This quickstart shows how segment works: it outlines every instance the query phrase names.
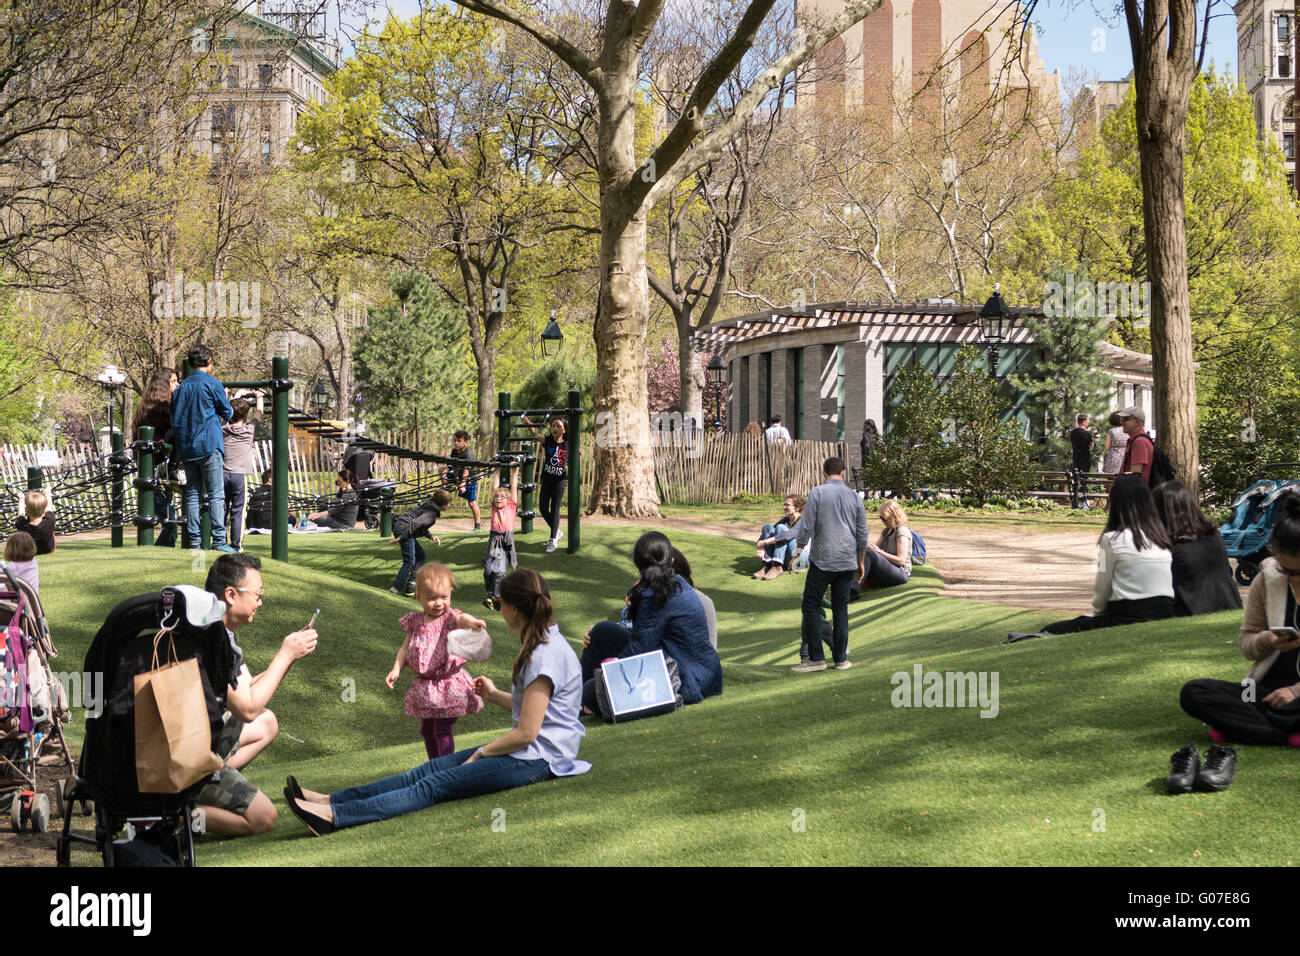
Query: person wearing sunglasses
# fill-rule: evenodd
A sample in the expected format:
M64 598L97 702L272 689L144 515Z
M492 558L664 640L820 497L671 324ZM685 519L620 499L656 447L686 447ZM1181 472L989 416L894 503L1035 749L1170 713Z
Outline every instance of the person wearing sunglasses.
M264 589L258 557L245 553L228 553L218 558L209 568L204 587L216 600L233 651L232 671L225 697L228 712L214 748L225 763L197 795L203 831L227 838L267 833L275 824L277 813L270 799L239 772L276 738L279 723L269 707L272 696L294 662L313 653L318 641L313 623L286 636L267 670L253 677L235 637L237 630L250 624L263 603Z
M1229 742L1300 746L1300 610L1297 606L1300 593L1300 495L1292 493L1285 496L1267 548L1273 555L1261 563L1260 569L1247 594L1239 641L1241 653L1252 664L1242 683L1200 678L1184 684L1179 703L1189 715L1206 723L1211 740L1218 746Z

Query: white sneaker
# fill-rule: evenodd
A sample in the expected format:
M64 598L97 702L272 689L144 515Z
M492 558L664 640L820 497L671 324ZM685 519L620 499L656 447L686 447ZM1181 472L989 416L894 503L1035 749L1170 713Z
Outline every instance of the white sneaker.
M558 544L558 541L562 538L564 534L563 530L558 530L554 539L553 539L556 544Z
M839 670L846 670L852 667L851 661L847 659L834 665L834 669Z
M554 552L557 548L557 539L549 539L545 547L545 553L550 553Z
M825 660L820 661L807 661L791 667L792 672L802 674L823 671L828 668Z

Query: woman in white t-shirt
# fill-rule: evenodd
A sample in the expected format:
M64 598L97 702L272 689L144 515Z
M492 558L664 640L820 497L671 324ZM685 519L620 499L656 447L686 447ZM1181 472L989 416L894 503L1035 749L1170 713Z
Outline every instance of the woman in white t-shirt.
M1171 542L1156 509L1150 488L1137 473L1118 476L1111 488L1109 518L1098 545L1092 614L1050 624L1035 634L1011 633L1007 644L1034 638L1161 619L1173 616L1174 604Z
M403 773L371 783L327 794L303 789L289 776L284 794L290 808L315 835L406 814L441 802L487 794L588 771L591 764L575 759L585 731L579 716L582 688L580 661L555 624L548 586L537 572L521 568L506 576L500 583L501 612L507 626L520 633L521 647L513 667L511 693L500 692L487 677L475 677L474 690L482 699L512 711L512 729L489 743L431 760Z

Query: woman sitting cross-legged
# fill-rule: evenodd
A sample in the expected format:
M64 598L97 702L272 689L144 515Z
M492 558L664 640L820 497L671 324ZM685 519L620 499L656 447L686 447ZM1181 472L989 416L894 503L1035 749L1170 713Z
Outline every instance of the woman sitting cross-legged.
M1267 546L1273 556L1263 561L1248 592L1239 637L1240 652L1252 665L1241 683L1211 679L1195 679L1182 686L1180 704L1189 715L1208 724L1213 742L1300 746L1300 536L1300 496L1293 493L1283 497L1280 516Z
M1151 491L1139 474L1126 474L1118 477L1112 486L1108 522L1099 542L1093 598L1093 614L1050 624L1037 633L1011 633L1006 643L1048 636L1168 618L1174 611L1171 542L1155 507Z
M627 596L631 629L610 621L597 622L587 631L581 658L584 706L589 713L596 710L595 675L604 659L628 657L660 649L676 661L681 681L680 692L685 703L692 704L722 692L722 668L717 652L710 642L706 614L698 595L685 578L674 569L671 543L661 532L647 532L638 539L634 548L633 561L641 576Z
M1242 605L1241 596L1233 577L1225 545L1218 529L1204 514L1191 491L1177 480L1163 482L1154 491L1154 500L1172 543L1172 570L1175 599L1174 616L1184 616L1240 609Z
M507 626L521 634L521 647L514 663L510 693L499 691L487 677L476 677L473 690L486 701L512 711L512 730L481 747L466 749L424 763L405 773L329 794L302 789L291 775L284 792L290 808L315 835L402 815L442 802L502 791L555 778L586 773L591 764L575 759L586 731L578 717L582 687L578 658L555 624L549 589L540 574L520 567L500 582L501 613Z
M783 502L783 515L773 523L765 523L762 527L757 545L757 554L764 564L752 577L759 580L768 580L779 576L786 570L791 570L796 548L794 528L802 514L805 503L804 497L799 495L787 495Z

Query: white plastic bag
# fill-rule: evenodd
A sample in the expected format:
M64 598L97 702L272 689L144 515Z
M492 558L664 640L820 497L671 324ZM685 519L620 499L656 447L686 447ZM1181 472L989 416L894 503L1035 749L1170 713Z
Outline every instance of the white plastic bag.
M470 629L458 628L450 631L447 638L449 653L472 662L482 662L488 660L491 654L491 639L486 630L482 629Z

